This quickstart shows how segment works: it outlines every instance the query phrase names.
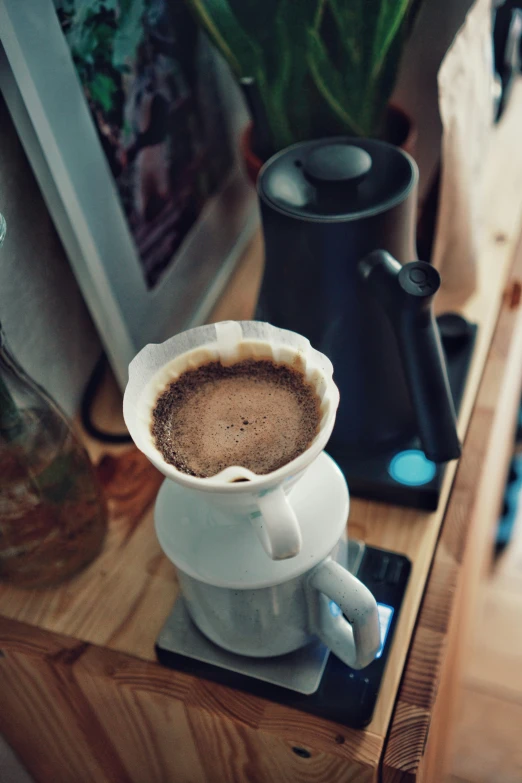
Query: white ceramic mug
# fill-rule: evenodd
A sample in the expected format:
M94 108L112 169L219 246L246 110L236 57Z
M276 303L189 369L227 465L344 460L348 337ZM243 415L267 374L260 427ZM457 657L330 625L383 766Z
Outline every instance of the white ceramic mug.
M333 381L333 366L328 358L312 348L307 339L293 332L276 328L266 323L253 321L237 322L231 321L194 328L177 335L163 343L148 345L134 358L129 367L129 380L125 391L123 408L126 425L136 445L165 476L188 489L198 492L210 509L219 508L226 511L229 524L252 526L270 559L279 560L294 557L299 553L302 543L299 521L287 498L289 491L323 450L332 432L339 400L339 392ZM261 476L241 466L231 466L211 478L198 478L185 474L166 462L154 443L150 433L151 413L159 393L183 372L190 368L217 359L228 365L245 357L266 358L300 367L319 395L321 418L319 431L307 450L281 468Z
M355 669L363 668L373 660L380 646L377 606L372 594L361 582L336 561L338 547L333 554L299 576L268 587L245 589L218 587L196 579L178 567L178 577L187 610L197 627L214 643L236 654L257 657L268 657L286 654L308 644L316 635L345 663Z

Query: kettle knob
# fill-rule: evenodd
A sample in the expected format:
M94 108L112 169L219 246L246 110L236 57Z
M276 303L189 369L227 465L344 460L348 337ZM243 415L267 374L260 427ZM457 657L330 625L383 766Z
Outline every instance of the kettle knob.
M372 166L372 158L366 151L354 145L344 144L324 144L312 150L305 159L303 169L306 178L316 186L356 186L368 175Z
M439 273L431 264L421 261L413 261L401 267L398 276L398 280L401 287L406 293L414 297L424 298L431 297L438 291L441 281Z

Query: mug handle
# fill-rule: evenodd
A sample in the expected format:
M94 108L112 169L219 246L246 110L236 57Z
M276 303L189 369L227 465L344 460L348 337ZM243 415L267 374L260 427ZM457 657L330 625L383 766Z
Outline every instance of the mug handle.
M280 486L261 495L257 499L259 510L250 515L252 524L263 547L272 560L282 560L296 556L301 551L302 541L301 530L295 513L282 487Z
M319 593L312 607L312 630L345 664L355 669L362 669L372 662L381 646L378 609L375 599L369 590L355 577L330 557L312 571L308 583L311 588Z

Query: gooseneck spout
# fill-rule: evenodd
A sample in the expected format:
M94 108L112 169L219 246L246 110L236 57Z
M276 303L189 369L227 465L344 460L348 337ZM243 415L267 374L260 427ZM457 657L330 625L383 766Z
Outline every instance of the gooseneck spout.
M417 421L418 430L424 451L427 457L435 462L440 463L458 458L462 452L456 428L456 417L438 329L433 315L432 300L440 285L440 276L436 269L426 262L416 261L402 265L386 251L376 249L358 263L358 270L368 289L382 305L395 333Z

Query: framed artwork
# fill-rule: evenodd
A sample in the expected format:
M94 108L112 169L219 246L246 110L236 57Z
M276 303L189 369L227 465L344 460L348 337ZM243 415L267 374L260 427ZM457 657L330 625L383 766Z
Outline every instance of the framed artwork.
M165 0L0 0L0 85L16 127L118 379L124 385L129 361L146 342L160 341L178 331L204 322L258 223L255 193L239 169L237 137L246 119L239 92L227 68L198 29L183 2Z

